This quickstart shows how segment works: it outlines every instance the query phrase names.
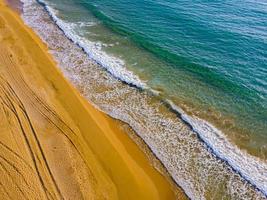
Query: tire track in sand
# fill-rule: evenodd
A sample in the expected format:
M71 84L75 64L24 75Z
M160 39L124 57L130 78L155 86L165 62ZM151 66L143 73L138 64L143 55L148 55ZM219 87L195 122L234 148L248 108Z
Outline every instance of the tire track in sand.
M47 160L41 144L39 140L38 135L33 125L24 105L22 101L16 93L9 82L2 76L0 79L0 94L1 104L5 106L13 115L22 134L29 153L36 173L38 177L40 184L45 194L47 199L64 199L52 173ZM15 63L12 59L7 49L0 47L0 58L5 69L17 84L19 81L25 89L25 83L22 78L18 73L18 68ZM19 186L14 179L13 182L18 188ZM1 165L3 169L7 169L3 165L1 161ZM28 92L30 90L28 89L22 91ZM12 154L15 154L14 150ZM32 95L32 92L29 94ZM35 100L38 98L34 98Z

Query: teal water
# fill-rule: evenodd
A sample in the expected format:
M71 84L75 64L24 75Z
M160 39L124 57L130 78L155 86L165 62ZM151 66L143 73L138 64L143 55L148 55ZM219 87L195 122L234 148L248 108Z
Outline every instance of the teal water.
M173 2L159 1L111 1L47 0L43 1L23 0L23 18L26 24L33 28L46 44L64 74L93 105L115 118L119 119L130 125L144 141L166 168L175 181L191 199L265 199L267 192L267 166L266 157L267 153L266 116L266 68L264 64L266 58L265 5L261 2L253 3L248 1L236 2L222 2L210 3L203 1L192 2L186 1Z
M88 23L93 22L90 26L82 24L76 32L92 41L97 41L105 44L101 49L108 53L123 60L127 68L139 76L150 87L161 92L162 96L175 102L189 113L194 114L211 122L222 130L242 148L247 150L252 154L266 159L267 153L267 61L267 5L265 1L220 1L212 2L203 0L199 1L185 0L181 1L149 0L144 1L116 0L112 1L100 0L85 0L81 1L66 1L65 9L61 7L63 19L73 23L80 22ZM77 10L73 9L75 4Z

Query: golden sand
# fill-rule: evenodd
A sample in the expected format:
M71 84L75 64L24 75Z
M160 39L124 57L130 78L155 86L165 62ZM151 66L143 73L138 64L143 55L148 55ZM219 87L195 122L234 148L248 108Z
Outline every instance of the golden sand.
M47 52L47 48L31 29L27 28L17 14L0 1L0 199L123 199L128 200L133 199L137 200L146 199L164 199L169 200L178 198L174 191L178 191L157 171L151 165L145 155L120 127L119 123L97 110L80 96L78 92L66 81Z

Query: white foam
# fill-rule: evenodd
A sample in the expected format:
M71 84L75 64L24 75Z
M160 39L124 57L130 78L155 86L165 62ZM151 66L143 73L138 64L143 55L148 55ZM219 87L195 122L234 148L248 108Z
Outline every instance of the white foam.
M258 158L251 155L240 149L234 144L228 140L226 136L218 129L206 121L194 116L190 116L185 113L182 109L177 106L172 102L168 100L167 103L171 105L172 109L176 111L180 114L182 119L192 127L192 128L198 135L213 151L219 158L224 160L235 170L242 175L245 179L249 181L254 185L267 196L267 163L263 161Z
M90 27L95 26L99 23L95 22L86 22L80 21L82 22L77 22L77 24L81 27Z
M102 50L102 45L104 45L100 42L94 42L90 41L86 38L80 36L75 32L76 24L66 22L60 19L56 16L57 12L56 10L46 4L46 2L42 0L39 0L39 2L43 3L46 9L47 10L54 21L62 30L68 38L72 40L75 44L79 45L87 53L89 57L99 64L112 74L115 77L127 83L143 89L147 88L147 87L144 81L143 81L136 75L132 72L126 69L124 61L108 54ZM93 25L95 24L91 24L89 25ZM81 25L81 23L80 24L77 25Z

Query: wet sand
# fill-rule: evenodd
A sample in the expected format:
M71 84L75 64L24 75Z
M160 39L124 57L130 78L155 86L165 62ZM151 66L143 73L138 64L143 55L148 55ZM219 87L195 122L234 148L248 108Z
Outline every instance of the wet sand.
M97 110L91 105L65 80L52 58L47 52L47 48L31 29L25 26L19 16L0 0L0 170L0 199L163 199L167 200L185 198L180 190L172 184L152 166L147 157L127 135L121 127L120 123Z

